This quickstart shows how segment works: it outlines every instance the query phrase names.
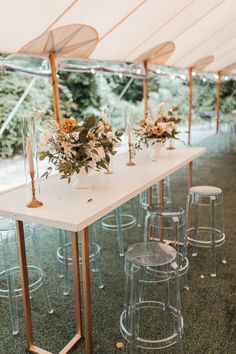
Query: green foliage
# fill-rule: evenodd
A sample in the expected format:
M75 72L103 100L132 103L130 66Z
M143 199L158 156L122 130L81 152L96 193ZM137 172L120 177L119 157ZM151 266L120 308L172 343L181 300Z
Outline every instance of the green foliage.
M21 126L20 117L27 115L31 115L35 110L45 108L43 109L51 110L51 91L50 84L47 79L37 78L34 85L20 107L5 131L1 137L0 135L0 159L12 156L16 153L20 153L22 149ZM0 127L1 127L23 93L32 80L32 76L14 73L1 73L0 80Z
M70 72L59 72L60 105L63 117L74 117L81 120L86 116L92 115L99 116L102 109L109 106L112 125L117 130L124 130L128 114L132 116L133 122L137 123L144 115L143 92L143 79L134 79L123 98L119 99L120 94L130 79L129 77L122 78L108 74L95 74ZM33 87L4 133L0 138L0 158L10 157L22 151L21 127L20 118L24 115L32 115L35 110L42 109L52 114L52 95L51 80L38 77ZM188 114L188 95L189 91L187 81L171 78L171 76L157 76L149 80L149 99L148 104L154 110L160 102L165 102L168 108L176 106L182 123L187 124ZM0 73L0 128L32 79L32 76L19 73ZM216 83L204 82L200 79L194 78L193 83L193 122L201 122L200 113L210 111L214 117L216 101ZM231 80L227 81L221 80L221 113L230 116L231 112L236 109L236 81ZM225 119L222 114L221 120Z
M81 118L84 114L98 115L100 106L100 96L98 88L97 80L95 75L86 73L68 72L60 72L60 89L61 107L65 113L65 117L70 117L71 115L76 118ZM67 87L67 91L61 89ZM71 93L68 96L67 92Z

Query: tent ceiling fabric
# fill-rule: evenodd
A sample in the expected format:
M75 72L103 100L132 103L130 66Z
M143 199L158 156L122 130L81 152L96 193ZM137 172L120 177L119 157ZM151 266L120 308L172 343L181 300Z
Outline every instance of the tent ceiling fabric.
M236 62L236 0L230 0L115 0L59 0L55 1L47 0L9 0L2 2L0 17L0 52L17 53L29 43L48 32L64 26L76 24L84 24L93 28L97 31L99 39L97 46L91 53L90 58L100 60L133 61L164 42L173 42L175 47L173 54L165 61L165 65L186 69L203 58L215 57L205 66L205 70L218 71ZM235 65L231 68L235 72ZM74 52L73 57L78 55Z

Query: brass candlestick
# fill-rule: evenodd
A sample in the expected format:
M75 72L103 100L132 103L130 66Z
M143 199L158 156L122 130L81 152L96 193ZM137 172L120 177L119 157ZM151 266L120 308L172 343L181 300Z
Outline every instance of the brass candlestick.
M174 146L173 140L174 139L170 138L170 142L168 147L167 148L168 150L172 150L176 149Z
M133 156L132 149L132 144L130 143L128 143L128 148L129 160L126 165L129 166L133 166L137 165L132 161Z
M34 176L34 172L32 172L30 173L31 181L32 195L32 199L27 205L27 207L32 208L37 208L43 206L43 203L37 200L36 197L35 189Z

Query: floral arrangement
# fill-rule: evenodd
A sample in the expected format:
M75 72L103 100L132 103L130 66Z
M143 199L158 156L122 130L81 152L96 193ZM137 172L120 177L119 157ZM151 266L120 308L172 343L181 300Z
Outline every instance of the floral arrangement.
M122 132L117 131L113 132L105 114L102 114L102 118L98 119L93 116L87 118L77 124L76 120L73 118L64 119L60 125L53 123L54 129L53 134L49 130L41 132L40 141L41 148L47 146L48 148L40 153L39 158L43 161L46 157L54 165L56 170L61 174L61 178L67 178L70 183L71 177L74 173L79 173L83 167L87 173L93 169L109 169L110 156L116 153L115 148L118 146L121 139ZM47 177L52 170L52 166L49 166L43 176Z
M147 147L157 142L165 142L166 139L176 139L176 136L179 132L175 126L180 122L180 118L176 117L177 108L175 107L167 111L163 102L157 108L157 110L154 114L149 107L146 119L139 120L139 127L134 130L135 134L137 137L138 141L135 148L141 148L144 143Z

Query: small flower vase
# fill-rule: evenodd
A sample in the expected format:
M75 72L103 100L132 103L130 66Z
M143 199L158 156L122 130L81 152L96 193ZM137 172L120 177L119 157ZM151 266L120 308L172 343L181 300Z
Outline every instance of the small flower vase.
M84 167L82 167L79 173L76 173L72 176L71 187L77 189L87 189L91 188L91 184L89 180L89 177L90 171L87 173Z
M152 161L156 161L158 159L160 152L160 150L164 147L165 143L165 140L159 142L153 139L149 141L149 155Z

